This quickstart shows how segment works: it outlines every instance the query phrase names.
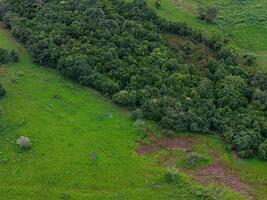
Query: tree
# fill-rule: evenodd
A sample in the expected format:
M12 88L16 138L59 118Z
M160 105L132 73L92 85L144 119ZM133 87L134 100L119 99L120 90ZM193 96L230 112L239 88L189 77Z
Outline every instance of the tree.
M10 60L11 62L15 62L15 63L19 61L19 57L16 51L12 50L9 54Z
M254 55L246 54L243 56L244 62L245 64L249 66L251 66L255 63L256 59L256 57Z
M258 149L261 142L262 141L262 137L259 132L255 132L257 131L246 129L248 130L244 130L238 131L233 133L232 140L233 148L237 150L239 155L240 156L244 158L252 157L253 156L257 155ZM264 146L262 146L263 148L264 150Z
M229 75L231 76L226 76L225 78L218 82L217 87L216 85L217 102L220 107L223 107L228 106L232 109L235 110L241 107L247 106L248 100L246 97L247 93L247 88L248 88L247 84L244 79L243 79L239 76L235 76Z
M130 105L131 100L130 97L129 92L125 90L121 90L119 93L115 93L113 96L113 98L112 98L114 102L118 104L123 106L127 106Z
M9 60L9 58L8 51L4 49L0 48L0 64L6 64Z

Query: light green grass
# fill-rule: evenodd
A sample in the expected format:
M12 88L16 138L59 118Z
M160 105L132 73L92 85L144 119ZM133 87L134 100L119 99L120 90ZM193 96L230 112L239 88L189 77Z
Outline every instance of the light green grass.
M161 16L170 20L175 21L185 22L194 28L203 31L207 36L218 35L223 35L231 37L231 45L233 46L242 53L249 53L255 55L257 59L256 67L260 69L267 70L267 56L266 52L267 48L267 0L238 1L226 0L209 0L205 1L193 0L160 0L161 6L158 10L155 7L155 0L147 0L150 6ZM213 6L219 9L217 20L215 24L208 24L198 19L197 9L201 7L213 7Z
M51 200L62 199L85 200L142 200L201 199L196 193L200 187L185 177L184 181L180 180L178 184L168 184L164 182L163 175L166 169L161 167L152 159L137 155L135 151L136 145L135 140L139 138L139 134L126 112L114 106L95 92L64 79L55 70L49 69L33 64L29 55L19 44L14 41L6 31L0 28L0 48L15 49L20 52L20 63L0 66L0 79L7 91L7 95L0 101L2 113L0 120L0 200ZM33 145L30 151L22 151L16 146L15 141L21 135L28 136L31 140ZM227 192L223 199L243 199L238 194Z

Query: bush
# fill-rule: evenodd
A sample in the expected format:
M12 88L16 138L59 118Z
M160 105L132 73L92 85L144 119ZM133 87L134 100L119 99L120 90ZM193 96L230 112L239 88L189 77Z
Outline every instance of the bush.
M257 58L253 55L245 54L247 55L244 55L243 59L244 57L244 61L245 65L251 66L255 63L256 59Z
M261 158L265 160L267 160L267 140L264 141L264 142L260 144L258 152L259 152L260 159Z
M253 130L249 129L245 130L243 130L234 132L233 134L232 141L233 149L234 149L238 151L238 155L243 158L248 158L253 156L257 154L258 148L263 138L262 137L259 133Z
M17 138L16 144L22 149L27 149L31 148L32 145L30 139L28 137L22 136L18 139Z
M177 182L180 178L180 176L175 169L170 169L164 173L164 179L166 183L172 183Z
M5 96L6 92L3 86L2 85L1 83L0 85L0 98L4 96Z
M133 120L143 119L144 115L143 117L143 111L140 109L135 109L137 110L133 111L131 116Z
M9 58L8 51L4 49L0 48L0 64L6 64L8 62Z
M18 54L13 50L10 51L10 52L5 49L0 48L0 64L5 64L9 62L18 62L19 60Z
M194 153L194 152L186 156L185 160L184 158L183 164L185 168L193 168L204 167L210 164L211 162L210 158L208 158L208 157L198 153Z
M130 96L128 92L129 91L123 90L120 91L120 92L113 95L113 98L112 98L115 103L123 106L128 106L130 103Z
M9 53L9 58L11 63L12 62L16 63L20 60L19 59L18 53L13 50Z
M201 8L199 10L199 18L202 20L204 20L208 22L208 23L212 23L215 19L217 16L217 12L218 12L216 8L212 7L207 9Z
M143 120L139 119L138 119L134 122L134 126L138 128L138 127L142 127L146 124L145 123Z

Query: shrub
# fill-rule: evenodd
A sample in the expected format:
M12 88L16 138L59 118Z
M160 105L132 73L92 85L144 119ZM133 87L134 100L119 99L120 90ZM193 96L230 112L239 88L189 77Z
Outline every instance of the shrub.
M0 48L0 64L5 64L9 62L18 62L19 60L18 54L13 50L10 51L10 52L5 49Z
M19 61L19 58L18 53L13 50L10 52L9 51L9 56L10 62L14 62L15 63Z
M193 52L194 46L192 42L190 41L185 41L181 46L182 50L188 55L192 54Z
M184 167L187 168L194 168L203 167L209 165L211 161L208 157L198 153L194 153L194 152L186 156L186 157L183 162Z
M258 152L259 150L259 154L260 158L265 159L263 160L267 160L267 140L264 141L264 142L260 144L259 148Z
M31 148L32 145L30 139L28 137L22 136L18 139L17 138L16 144L22 149L27 149Z
M247 55L244 55L243 59L244 57L244 61L245 65L251 66L255 63L256 59L257 58L253 55L245 54Z
M145 123L143 120L139 119L137 119L134 124L134 126L138 127L142 127L146 124Z
M164 173L164 179L166 183L173 183L178 181L180 177L180 175L176 172L178 171L174 169L170 169Z
M217 12L218 12L216 8L212 7L207 9L201 8L199 10L199 18L202 20L204 20L208 22L208 23L212 23L215 19L217 16Z
M142 134L142 137L146 137L147 133L146 135L146 131L145 122L143 120L139 119L137 119L134 123L134 125L138 131Z
M9 59L8 52L7 50L0 48L0 64L4 64L8 62Z
M6 92L3 86L2 85L1 83L0 85L0 97L3 97L6 93Z
M129 105L130 101L130 96L128 92L129 91L123 90L120 91L120 92L113 95L113 101L117 104L124 106L125 106Z
M232 141L233 149L237 150L240 157L245 158L251 157L257 154L257 152L259 145L263 138L262 137L260 134L260 133L250 129L245 130L239 131L233 133L233 137Z
M143 117L143 113L141 109L135 109L137 110L133 111L131 116L133 120L143 119L144 115Z

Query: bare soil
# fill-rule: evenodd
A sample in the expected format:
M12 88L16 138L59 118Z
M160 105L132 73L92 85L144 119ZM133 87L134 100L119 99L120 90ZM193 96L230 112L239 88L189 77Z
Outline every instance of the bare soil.
M179 149L186 151L190 151L196 142L192 138L186 137L172 138L164 137L159 139L158 139L154 142L150 144L140 144L137 148L137 153L140 155L150 155L155 152L162 150L166 150Z

